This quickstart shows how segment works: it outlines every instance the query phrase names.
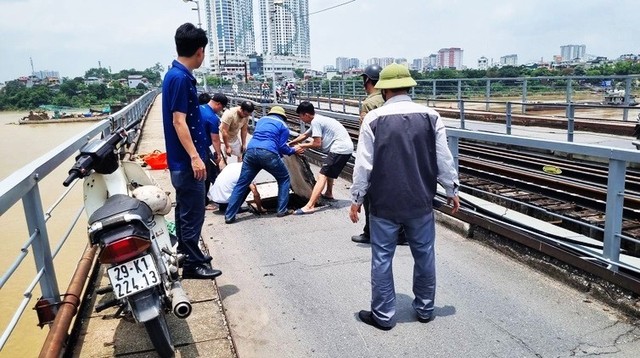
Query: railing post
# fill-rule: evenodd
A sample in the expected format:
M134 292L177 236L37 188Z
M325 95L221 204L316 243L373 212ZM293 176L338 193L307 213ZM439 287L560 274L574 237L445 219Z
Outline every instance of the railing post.
M346 108L345 95L343 92L342 97L342 101L343 113L346 113Z
M506 133L507 135L511 135L512 119L512 106L511 102L507 102L506 105Z
M625 81L625 91L624 104L625 108L623 110L623 121L627 121L628 120L629 110L631 91L631 78L627 77Z
M604 236L603 241L603 253L604 257L615 263L619 262L623 211L626 164L626 162L619 160L611 159L609 163L609 174L607 188ZM617 265L609 265L608 269L617 273L618 269Z
M60 302L60 295L55 270L53 264L50 246L47 229L44 217L44 212L41 199L39 192L39 186L36 184L22 199L28 229L30 234L35 232L36 236L32 244L35 263L37 272L43 269L43 275L40 281L40 285L42 297L46 299L51 303L56 303ZM37 183L39 179L36 173L34 179Z
M448 139L448 145L453 157L454 163L456 170L459 170L459 138L456 136L449 136Z
M571 104L572 100L572 78L570 77L567 78L566 91L566 102L568 105ZM569 108L571 107L567 107L566 111L566 117L569 117Z
M491 88L491 80L486 80L485 100L486 102L486 111L489 111L490 109Z
M322 90L322 82L319 83L319 88L317 94L317 104L319 110L321 108L320 103L320 98Z
M463 100L459 100L458 106L459 105L460 123L461 129L465 129L465 117L464 106L464 102Z
M527 79L524 79L523 81L522 96L522 108L521 113L524 114L526 113L527 94Z
M462 81L459 79L457 82L457 99L460 100L462 99L462 92L461 85Z
M331 112L332 108L332 84L330 79L328 84L329 86L328 102L329 100L329 109Z
M570 103L567 108L567 126L568 124L567 133L567 141L569 142L573 142L574 134L574 129L575 125L574 121L575 109L574 105Z
M436 98L436 80L434 79L432 83L432 96L435 100Z

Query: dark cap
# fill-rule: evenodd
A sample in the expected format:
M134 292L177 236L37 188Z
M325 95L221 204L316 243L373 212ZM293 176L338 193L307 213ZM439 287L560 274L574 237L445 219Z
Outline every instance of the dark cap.
M226 107L229 101L227 97L227 96L222 93L217 93L213 95L212 100L221 104L222 104L223 107Z
M241 109L245 111L250 113L254 111L255 109L254 104L250 101L243 101L240 105Z

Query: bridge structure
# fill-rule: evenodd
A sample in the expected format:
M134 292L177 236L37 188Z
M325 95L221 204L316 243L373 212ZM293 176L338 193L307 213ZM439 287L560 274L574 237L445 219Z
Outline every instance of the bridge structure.
M223 274L214 281L183 281L194 305L194 314L185 320L169 317L170 330L179 356L244 357L357 356L470 356L527 357L609 355L634 358L640 346L640 330L633 307L640 291L633 278L640 270L640 262L620 247L627 238L622 230L625 168L640 164L638 152L624 145L631 139L608 135L606 147L588 133L574 131L568 143L566 132L549 131L537 132L513 126L508 134L504 127L456 118L446 118L451 149L459 160L460 143L466 140L536 148L599 158L608 164L610 180L607 186L605 228L598 246L577 234L552 229L533 217L519 216L505 207L462 193L464 205L460 215L450 216L445 207L438 214L436 247L438 280L436 298L435 320L425 325L416 320L411 307L412 258L409 247L397 247L394 268L399 324L390 332L381 332L358 321L357 311L370 308L370 247L349 240L363 228L348 221L349 178L337 178L334 191L337 201L329 202L312 215L288 216L241 214L233 225L224 225L224 216L216 212L207 212L201 242ZM76 324L62 330L63 342L59 348L70 356L154 356L143 328L125 319L114 318L114 311L92 312L92 306L102 298L91 292L106 284L103 270L96 264L91 271L96 283L88 288ZM142 111L146 118L137 150L141 153L164 149L160 102L158 97ZM15 180L0 184L2 208L23 198L16 195ZM173 190L166 170L149 170L149 174L165 191ZM357 121L351 105L345 114L325 113L345 121ZM534 244L525 238L536 228L547 238ZM42 169L31 167L22 176L30 179ZM43 209L26 212L25 216L46 217ZM267 112L270 104L258 104L257 117ZM564 256L579 257L565 262L558 259ZM77 144L63 153L72 156ZM509 217L510 225L495 217ZM91 135L109 128L104 124ZM41 276L51 272L43 267ZM58 293L50 289L51 298ZM260 180L272 181L267 175Z

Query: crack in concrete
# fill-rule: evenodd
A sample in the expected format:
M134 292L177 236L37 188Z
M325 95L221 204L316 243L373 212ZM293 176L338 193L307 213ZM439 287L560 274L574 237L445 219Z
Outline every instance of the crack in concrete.
M290 261L283 262L259 266L262 268L268 268L275 267L284 266L296 263L305 267L315 269L328 267L339 266L347 264L362 263L369 263L371 258L351 258L347 259L327 262L328 263L314 264L308 264L294 259Z
M620 334L614 339L612 344L606 345L594 345L587 342L581 342L574 348L570 350L570 357L580 356L584 357L616 354L622 352L618 345L634 342L640 340L640 329L637 327L631 327L630 329ZM586 335L596 334L599 332L604 332L622 323L617 321L607 326L589 333ZM638 331L635 334L634 331Z
M523 340L510 332L506 329L494 321L489 319L490 320L486 320L504 333L506 333L512 340L516 342L537 357L544 357L539 353L538 353L532 348Z

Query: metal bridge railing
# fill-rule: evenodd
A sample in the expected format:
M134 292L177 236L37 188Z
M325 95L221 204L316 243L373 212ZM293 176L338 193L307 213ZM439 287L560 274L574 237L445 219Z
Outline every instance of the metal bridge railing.
M569 125L567 142L549 140L511 135L509 126L506 134L474 131L462 128L447 128L447 133L449 144L457 166L458 166L459 149L458 144L461 139L516 146L520 147L545 150L553 152L570 153L587 157L598 158L609 163L605 218L604 229L563 217L564 219L603 233L603 254L598 254L591 250L584 250L584 256L593 258L605 263L610 271L617 272L620 267L640 274L640 265L636 265L625 263L620 260L621 246L622 240L640 244L636 239L626 236L622 233L623 211L623 206L625 194L625 178L627 166L640 166L640 154L637 150L615 148L602 146L573 143L571 127ZM358 123L358 116L353 114L332 112L324 110L317 110L318 113L352 124ZM259 103L256 111L262 115L266 115L267 109L274 104ZM295 110L295 105L278 104L286 109ZM304 123L300 122L300 126L304 129ZM239 97L233 100L238 101Z
M113 115L63 143L46 154L30 163L0 182L0 215L5 213L21 200L28 229L28 237L13 262L0 278L0 289L11 279L13 274L21 265L31 249L35 261L36 273L23 293L23 298L7 326L0 337L0 351L3 348L20 319L32 297L33 290L39 283L43 299L54 308L60 301L60 294L53 260L65 243L74 227L78 222L83 210L82 205L78 210L77 214L72 217L66 231L51 253L47 222L52 216L57 206L67 197L72 187L67 188L55 201L53 205L45 211L40 196L39 182L52 172L70 157L77 153L79 149L91 139L100 134L108 134L114 129L124 124L140 119L153 102L158 93L154 90L145 94L135 101Z
M625 182L626 168L631 164L640 165L640 154L636 151L602 146L581 144L515 136L448 128L447 132L450 147L457 165L459 139L466 139L490 143L494 143L559 152L568 153L602 159L608 162L609 174L607 189L605 219L603 238L604 252L600 255L590 251L585 252L585 255L607 263L609 270L616 272L621 266L640 274L640 266L630 266L620 261L621 240L637 241L622 234L623 206L625 195Z

